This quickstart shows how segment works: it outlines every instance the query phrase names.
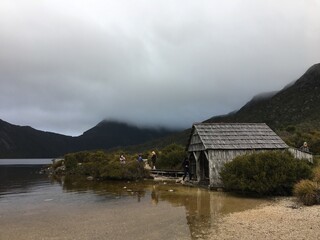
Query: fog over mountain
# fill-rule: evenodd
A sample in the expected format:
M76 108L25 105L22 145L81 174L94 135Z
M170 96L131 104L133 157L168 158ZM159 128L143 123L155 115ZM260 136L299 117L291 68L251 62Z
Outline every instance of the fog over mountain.
M160 149L172 143L186 145L188 137L190 136L190 128L183 131L176 132L161 128L156 129L148 128L140 128L136 126L121 122L113 121L103 121L86 131L81 135L77 137L66 136L37 130L30 127L25 127L13 125L7 122L0 120L0 157L51 157L60 156L69 152L88 150L120 148L135 152L153 149ZM223 115L210 118L205 122L265 122L278 133L291 146L300 147L303 141L308 141L312 150L316 154L320 154L320 124L319 120L320 116L320 97L319 93L320 85L320 62L309 68L301 77L290 86L286 86L279 91L270 93L259 94L249 101L239 110Z
M86 131L80 137L72 137L54 133L41 131L25 126L19 126L11 124L0 119L0 158L46 158L62 156L67 153L79 151L96 150L107 150L113 148L125 147L139 144L154 140L174 133L176 132L170 130L161 128L157 129L143 128L139 128L126 123L111 121L101 121L100 123Z
M320 62L312 66L296 81L292 84L286 85L284 88L277 92L266 94L258 95L246 104L238 111L226 116L217 116L207 120L210 122L264 122L274 129L286 128L288 126L295 127L303 127L305 132L309 131L315 133L316 131L320 131L320 124L319 120L320 116L320 96L319 92L320 86Z

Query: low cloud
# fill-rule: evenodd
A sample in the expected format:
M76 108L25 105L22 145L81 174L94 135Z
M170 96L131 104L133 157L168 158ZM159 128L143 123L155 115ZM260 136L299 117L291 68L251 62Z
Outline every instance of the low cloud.
M262 92L278 90L301 75L313 64L319 62L320 43L320 16L316 11L320 6L320 1L246 1L151 1L144 0L136 1L64 1L60 0L34 1L5 0L0 2L0 118L15 124L28 125L39 129L74 135L78 135L103 119L116 119L133 123L138 125L163 126L174 128L188 128L193 122L202 121L215 115L224 114L239 108L254 95Z

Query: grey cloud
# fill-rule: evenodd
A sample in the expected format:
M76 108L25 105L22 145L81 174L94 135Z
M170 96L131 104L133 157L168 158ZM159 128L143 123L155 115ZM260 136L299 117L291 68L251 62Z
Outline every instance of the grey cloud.
M119 119L137 124L186 128L194 122L203 120L217 114L224 114L239 108L254 95L261 92L277 90L298 77L310 66L319 61L320 17L317 10L320 6L319 1L249 1L178 1L127 1L123 0L109 1L30 1L9 0L0 2L0 118L13 123L32 126L40 129L75 135L80 134L104 118Z

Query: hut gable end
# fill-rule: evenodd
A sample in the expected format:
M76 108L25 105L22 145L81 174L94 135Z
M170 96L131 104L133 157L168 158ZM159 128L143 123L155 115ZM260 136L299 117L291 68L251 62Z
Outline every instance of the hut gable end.
M196 129L193 129L191 134L188 147L188 151L194 151L192 152L201 151L205 150L205 147L201 138Z

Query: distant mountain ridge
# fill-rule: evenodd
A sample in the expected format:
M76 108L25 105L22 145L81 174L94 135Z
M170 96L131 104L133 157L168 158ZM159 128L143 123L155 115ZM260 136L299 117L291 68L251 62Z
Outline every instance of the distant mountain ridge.
M71 151L73 150L73 138L59 134L41 131L32 128L28 126L19 126L11 124L0 119L0 158L27 158L48 157L57 156L61 153Z
M169 135L174 133L178 131L176 131L163 128L148 128L146 127L142 128L125 123L121 122L113 121L105 121L107 120L101 122L94 127L90 129L83 133L83 135L79 136L77 140L81 143L84 148L86 147L89 149L99 148L104 149L110 148L127 146L139 144Z
M177 131L161 128L157 129L149 128L141 128L124 123L113 121L102 121L94 127L85 132L80 136L74 137L48 132L42 131L26 126L19 126L0 120L0 158L34 158L57 157L65 154L65 153L85 150L104 149L140 144L149 141L174 133Z
M207 122L264 122L274 128L278 128L292 124L295 125L307 122L312 122L319 121L320 117L320 64L318 63L309 68L298 80L284 87L281 91L272 93L268 96L262 97L256 96L239 110L226 116L217 116L204 121Z

